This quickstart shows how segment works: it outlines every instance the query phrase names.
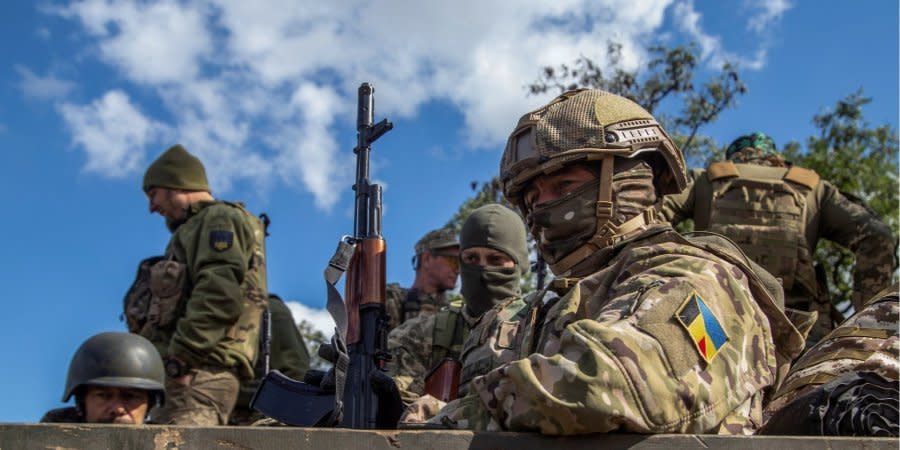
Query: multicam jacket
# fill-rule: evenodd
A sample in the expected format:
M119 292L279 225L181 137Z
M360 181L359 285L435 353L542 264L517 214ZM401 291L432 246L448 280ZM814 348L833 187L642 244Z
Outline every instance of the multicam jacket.
M686 219L694 219L695 230L709 230L727 236L740 246L751 258L784 282L786 307L819 312L819 321L810 334L811 343L820 339L832 329L833 309L824 288L816 278L812 256L821 237L848 248L855 253L853 306L858 310L864 301L889 285L894 268L894 240L889 227L858 199L842 193L830 183L821 179L814 171L797 167L770 167L754 163L716 162L704 170L691 171L694 184L680 194L666 196L661 203L661 214L674 225Z
M429 423L478 430L538 431L545 434L562 435L617 431L644 433L751 433L761 424L763 405L787 371L788 363L802 348L803 338L763 288L756 274L745 268L736 249L725 242L716 249L687 241L667 225L658 225L616 246L611 255L591 266L602 268L580 280L556 279L554 283L565 290L564 296L532 304L515 336L516 359L472 380L468 396L450 403Z
M838 327L796 361L783 384L765 411L767 417L771 417L763 430L770 434L891 434L896 436L900 430L897 419L897 412L900 408L898 389L900 366L900 332L897 325L900 320L900 304L898 300L898 284L894 285L869 300L862 309Z
M150 281L157 303L151 304L151 314L141 333L155 345L163 357L174 356L194 367L218 367L234 369L239 378L252 379L257 350L260 320L267 301L265 261L264 232L261 222L238 203L214 201L194 203L189 207L187 220L175 230L165 252L165 261L171 262L159 276L163 282ZM169 283L170 279L183 281Z

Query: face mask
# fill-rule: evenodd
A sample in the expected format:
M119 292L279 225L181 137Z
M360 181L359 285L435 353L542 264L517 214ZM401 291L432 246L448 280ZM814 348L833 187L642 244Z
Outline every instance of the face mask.
M461 283L461 290L468 312L473 316L478 317L495 306L500 301L519 295L520 291L519 285L520 281L519 271L517 267L506 268L494 267L486 267L462 262L460 271Z
M552 265L559 261L573 251L583 245L594 236L597 226L597 203L600 179L587 183L561 198L536 206L526 219L541 254L548 263Z

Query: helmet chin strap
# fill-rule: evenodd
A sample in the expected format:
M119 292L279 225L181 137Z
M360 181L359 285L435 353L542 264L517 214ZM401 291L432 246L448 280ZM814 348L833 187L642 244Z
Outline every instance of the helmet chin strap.
M610 246L622 240L624 236L636 230L642 229L655 221L655 210L652 206L647 208L641 213L619 225L615 225L611 221L613 214L612 187L614 168L614 155L605 155L601 161L601 169L598 199L596 206L597 227L594 235L583 245L577 248L555 263L550 264L553 273L562 276L578 263L600 250Z

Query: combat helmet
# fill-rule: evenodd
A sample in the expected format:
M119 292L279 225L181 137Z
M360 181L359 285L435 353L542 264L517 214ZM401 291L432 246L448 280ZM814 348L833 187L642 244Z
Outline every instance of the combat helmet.
M69 367L63 401L66 402L84 386L103 386L140 389L150 391L150 406L163 403L165 394L165 372L162 360L157 350L150 341L139 335L121 332L105 332L93 336L83 343L74 354Z
M530 181L539 175L550 174L572 164L600 161L599 191L596 212L598 221L594 237L577 251L561 259L566 261L549 262L555 273L560 273L591 252L609 245L616 237L642 225L647 218L642 214L623 224L609 223L613 213L612 183L615 157L646 159L654 168L654 182L658 195L680 193L687 183L683 154L655 118L641 106L624 97L600 90L577 89L565 92L547 104L522 116L508 140L500 165L500 179L506 199L518 207L527 218L530 212L524 202L523 194Z

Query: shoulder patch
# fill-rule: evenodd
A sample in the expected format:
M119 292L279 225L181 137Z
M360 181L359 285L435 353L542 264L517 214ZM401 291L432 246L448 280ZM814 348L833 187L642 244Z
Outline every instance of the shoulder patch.
M695 291L689 295L675 313L675 317L688 333L701 356L707 363L711 362L721 348L729 338L719 322L700 296Z
M209 237L209 244L212 250L222 252L232 248L234 237L232 231L220 230L211 230Z

